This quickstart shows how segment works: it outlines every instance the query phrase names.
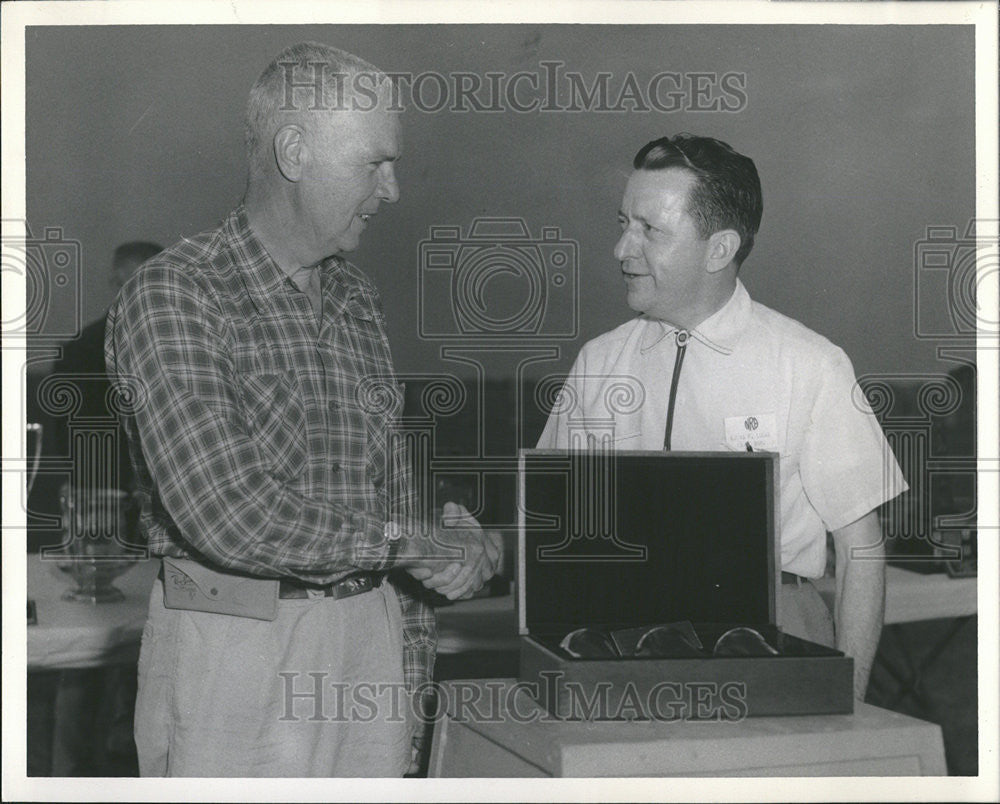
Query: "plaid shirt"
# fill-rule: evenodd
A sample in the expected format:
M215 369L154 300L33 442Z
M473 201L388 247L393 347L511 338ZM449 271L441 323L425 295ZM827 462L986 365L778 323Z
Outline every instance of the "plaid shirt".
M413 506L401 439L387 438L402 407L402 394L394 378L380 301L372 284L353 265L333 256L320 265L323 311L319 327L309 300L276 265L251 230L242 205L215 230L181 242L149 262L126 284L109 313L106 341L107 369L131 403L121 414L141 492L149 496L143 511L143 527L153 554L195 558L217 567L264 577L292 577L314 583L328 583L360 570L390 570L396 545L384 537L386 516L405 518ZM434 611L397 585L403 613L405 678L411 691L431 677L436 639Z

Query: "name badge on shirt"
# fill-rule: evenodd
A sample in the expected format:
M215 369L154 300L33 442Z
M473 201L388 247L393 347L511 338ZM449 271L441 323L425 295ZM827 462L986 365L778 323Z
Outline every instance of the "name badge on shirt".
M724 420L726 444L729 449L736 451L746 451L748 444L755 451L778 451L776 415L772 414L748 414L748 415L728 417Z

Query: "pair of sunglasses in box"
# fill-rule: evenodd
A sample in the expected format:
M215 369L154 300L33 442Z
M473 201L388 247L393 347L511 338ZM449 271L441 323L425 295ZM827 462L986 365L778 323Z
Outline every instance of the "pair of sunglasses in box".
M767 656L778 655L779 651L770 645L757 630L747 627L736 627L725 632L716 642L710 654L705 649L689 621L654 626L608 631L592 628L581 628L566 634L559 647L575 658L618 658L630 656L648 658L698 658L726 656Z

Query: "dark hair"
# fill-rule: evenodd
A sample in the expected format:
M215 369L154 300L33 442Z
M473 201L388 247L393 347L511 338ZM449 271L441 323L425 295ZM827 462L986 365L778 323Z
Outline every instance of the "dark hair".
M113 256L113 261L115 264L128 260L140 264L155 256L163 250L163 247L155 243L144 241L131 241L119 245L115 250Z
M688 197L688 212L695 220L702 239L722 229L734 229L740 236L742 242L733 260L739 267L751 250L759 227L763 209L760 181L754 162L719 140L682 133L672 137L665 137L649 142L636 155L633 161L634 169L653 171L676 168L688 171L696 178Z

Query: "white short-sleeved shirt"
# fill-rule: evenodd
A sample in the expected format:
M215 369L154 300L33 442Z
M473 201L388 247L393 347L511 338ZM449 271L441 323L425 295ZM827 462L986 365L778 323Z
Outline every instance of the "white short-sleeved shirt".
M753 301L739 280L731 300L690 334L677 386L671 442L672 451L745 451L772 451L780 454L781 569L806 577L822 577L826 562L826 533L854 522L908 488L875 417L857 386L852 364L843 350L799 323ZM616 450L662 450L678 329L664 322L640 316L584 344L538 442L538 448L587 447L587 438L608 437Z

